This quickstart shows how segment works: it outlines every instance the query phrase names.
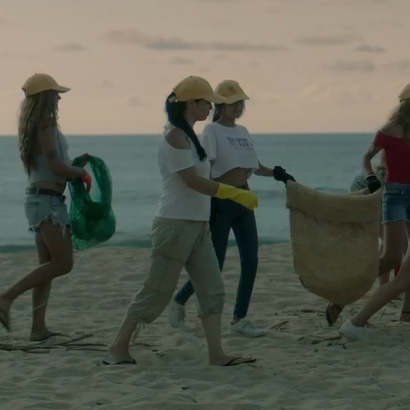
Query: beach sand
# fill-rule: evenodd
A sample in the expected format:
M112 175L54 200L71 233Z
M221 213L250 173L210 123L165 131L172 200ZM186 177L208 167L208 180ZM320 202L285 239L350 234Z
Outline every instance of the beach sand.
M133 294L140 289L146 276L150 250L127 248L103 248L89 250L75 256L77 261L72 274L55 281L49 307L48 323L51 330L66 332L70 338L56 337L29 352L4 350L6 344L22 348L36 345L27 341L30 328L31 294L26 294L17 300L12 311L12 333L8 334L0 328L0 410L90 409L137 410L177 410L196 409L225 410L356 409L409 409L410 325L397 323L401 302L393 302L372 319L372 338L370 342L346 343L336 339L338 326L329 329L324 316L326 302L309 293L302 287L292 269L291 251L288 245L261 246L259 269L248 318L256 324L270 329L268 336L252 339L231 335L228 330L237 285L239 261L236 248L229 249L224 272L227 295L226 307L223 316L223 342L227 353L251 355L258 359L254 364L225 368L209 366L203 332L195 313L196 299L192 298L187 308L188 332L171 328L167 321L167 311L153 324L143 329L131 350L138 362L137 366L103 366L100 361L105 357L105 345L112 340ZM35 252L1 254L1 288L5 288L37 264ZM343 313L342 320L363 304L361 300ZM87 334L91 336L64 346L58 344ZM181 276L180 285L187 277L185 271Z

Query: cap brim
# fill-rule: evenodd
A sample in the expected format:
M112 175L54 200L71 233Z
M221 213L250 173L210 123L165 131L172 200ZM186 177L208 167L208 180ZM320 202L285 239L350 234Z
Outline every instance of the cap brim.
M233 104L239 101L249 100L249 98L246 94L242 93L244 94L238 94L230 97L226 97L226 104Z
M57 85L59 86L53 87L53 91L55 91L59 93L65 93L71 90L71 88L69 88L61 86Z
M208 101L217 104L222 104L227 102L226 98L223 97L215 93L214 93L204 98Z

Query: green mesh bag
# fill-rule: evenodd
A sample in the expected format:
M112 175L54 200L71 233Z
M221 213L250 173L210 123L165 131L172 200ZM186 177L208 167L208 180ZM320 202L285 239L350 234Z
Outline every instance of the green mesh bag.
M72 166L79 166L84 159L88 162L85 168L90 175L92 180L92 185L89 193L80 178L69 182L69 189L71 197L71 202L69 212L69 217L71 225L71 236L73 249L78 250L84 250L107 241L114 235L116 228L116 219L112 209L112 179L108 168L102 159L86 154L83 156L73 159Z

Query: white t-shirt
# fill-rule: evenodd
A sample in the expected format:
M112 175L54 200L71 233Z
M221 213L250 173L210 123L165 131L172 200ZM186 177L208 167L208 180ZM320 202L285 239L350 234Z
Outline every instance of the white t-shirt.
M212 165L211 168L211 178L217 178L229 171L235 168L244 168L249 170L249 177L260 167L258 157L254 146L254 142L246 128L240 125L236 125L233 127L227 127L214 122L206 125L203 131L201 138L202 144Z
M164 218L199 221L208 221L210 214L210 198L187 187L177 172L194 166L198 176L209 179L210 175L210 162L206 159L201 162L194 146L190 141L191 150L182 150L174 148L169 144L165 138L165 134L169 128L164 133L159 142L158 161L160 172L162 179L162 193L158 205L156 216Z

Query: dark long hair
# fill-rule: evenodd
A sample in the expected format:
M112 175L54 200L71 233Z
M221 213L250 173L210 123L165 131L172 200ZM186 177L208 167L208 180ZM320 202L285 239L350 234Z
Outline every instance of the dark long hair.
M224 105L225 104L214 104L214 112L212 118L212 122L216 122L221 118L221 114L222 108Z
M169 102L169 98L175 96L174 91L167 97L165 105L165 109L169 123L182 130L188 137L195 147L198 155L201 161L205 160L207 156L205 151L201 145L195 132L191 126L188 123L184 115L187 103L188 102Z

